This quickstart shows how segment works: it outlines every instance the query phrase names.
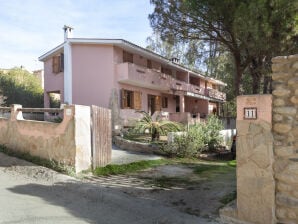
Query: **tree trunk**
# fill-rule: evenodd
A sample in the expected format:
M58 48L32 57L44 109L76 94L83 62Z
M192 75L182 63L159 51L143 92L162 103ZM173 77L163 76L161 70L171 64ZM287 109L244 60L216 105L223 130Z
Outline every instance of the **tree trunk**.
M234 56L235 68L236 70L234 82L234 89L235 87L234 91L235 95L236 96L240 95L240 87L242 79L242 74L241 61L240 54L234 53L233 56Z
M272 90L272 80L270 76L264 76L264 81L263 90L263 94L271 94Z
M262 75L261 71L262 65L262 63L260 59L257 59L253 58L250 65L250 73L252 77L253 80L252 85L252 93L255 94L260 94L260 83Z
M260 73L259 75L257 71L252 77L253 78L252 89L252 93L255 94L259 94L260 92L260 82L261 78L260 77Z

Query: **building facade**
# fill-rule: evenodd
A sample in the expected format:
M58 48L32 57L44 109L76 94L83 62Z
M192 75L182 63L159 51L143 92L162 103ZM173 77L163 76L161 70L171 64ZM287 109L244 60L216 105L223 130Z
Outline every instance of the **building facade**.
M112 109L114 126L122 126L129 125L130 121L138 117L137 111L145 111L152 114L160 111L171 120L188 123L205 117L211 113L219 113L220 104L225 102L226 96L221 90L225 83L202 75L186 68L177 63L127 41L120 39L97 39L71 38L72 27L64 27L65 35L65 42L41 56L39 60L44 62L44 97L45 107L50 107L54 98L62 103L86 105L95 105Z

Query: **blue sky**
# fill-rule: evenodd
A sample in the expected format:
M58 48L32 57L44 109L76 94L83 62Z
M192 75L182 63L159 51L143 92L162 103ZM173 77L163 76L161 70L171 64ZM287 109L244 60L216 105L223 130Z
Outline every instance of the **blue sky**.
M152 34L152 30L149 23L148 16L153 10L149 0L24 0L0 0L0 68L9 68L23 65L26 69L31 70L39 69L43 67L42 63L38 61L38 57L59 44L63 42L63 32L62 28L65 24L74 27L73 37L96 38L122 38L144 47L146 46L146 38Z

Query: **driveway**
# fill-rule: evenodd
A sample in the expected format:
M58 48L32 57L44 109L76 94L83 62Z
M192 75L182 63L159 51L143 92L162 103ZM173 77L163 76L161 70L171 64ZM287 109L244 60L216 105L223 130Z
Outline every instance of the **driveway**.
M40 224L47 223L82 223L123 224L127 223L132 224L154 224L183 223L188 224L197 223L218 223L200 217L182 212L151 198L141 197L136 197L132 194L127 194L116 188L105 187L97 183L83 182L75 179L55 172L46 168L34 165L28 162L12 157L0 153L0 224L13 223L36 223Z

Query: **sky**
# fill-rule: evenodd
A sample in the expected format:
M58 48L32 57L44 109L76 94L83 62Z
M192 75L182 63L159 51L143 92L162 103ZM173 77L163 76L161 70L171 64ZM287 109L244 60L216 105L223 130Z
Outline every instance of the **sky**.
M64 39L63 26L68 25L74 28L73 33L73 37L82 38L119 38L127 40L145 48L146 46L146 39L153 32L148 19L148 15L153 11L153 7L150 3L150 0L24 0L0 0L0 68L8 68L24 66L27 70L31 71L43 68L43 64L38 61L38 57L62 43Z

